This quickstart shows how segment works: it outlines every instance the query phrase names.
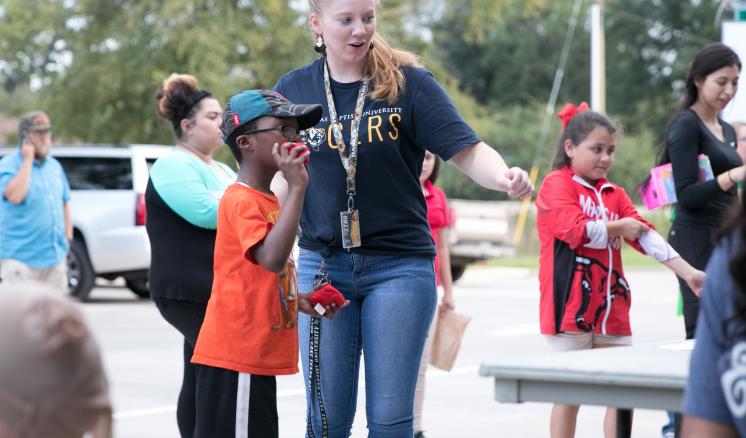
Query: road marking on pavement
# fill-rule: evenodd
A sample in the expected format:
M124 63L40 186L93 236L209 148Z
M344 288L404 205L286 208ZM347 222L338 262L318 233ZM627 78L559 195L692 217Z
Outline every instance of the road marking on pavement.
M297 388L295 389L278 391L277 394L277 398L292 397L296 396L305 395L305 388Z
M144 409L117 412L113 415L114 419L119 419L117 420L126 419L147 416L149 416L167 413L176 413L176 405L166 405L168 406L163 406Z
M449 372L430 367L427 372L427 378L433 378L451 375L459 375L463 374L476 373L480 367L477 366L466 366L454 368ZM305 388L296 388L298 389L286 390L277 392L277 398L298 396L305 395ZM365 383L360 381L359 387L364 389Z
M508 289L497 289L493 286L482 288L481 289L473 288L463 288L458 290L459 296L467 297L511 299L526 300L536 301L538 306L539 295L536 293L527 291Z
M509 337L531 335L536 335L540 333L539 326L540 325L533 323L529 324L522 324L503 328L486 332L486 336L503 337Z
M171 414L176 412L176 405L163 406L150 408L117 412L113 415L114 419L119 420L150 416L164 414ZM430 367L427 373L427 378L434 378L451 375L459 375L463 374L476 373L479 367L475 365L473 366L466 366L453 368L450 372L448 372ZM277 391L277 398L305 396L305 388L298 388L296 389ZM364 382L361 382L360 387L364 388Z

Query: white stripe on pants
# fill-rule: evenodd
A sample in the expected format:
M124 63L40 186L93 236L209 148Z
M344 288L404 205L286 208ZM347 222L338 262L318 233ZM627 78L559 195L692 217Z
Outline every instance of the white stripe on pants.
M237 395L236 402L236 413L235 417L236 421L235 438L249 438L249 411L250 401L251 375L246 373L238 373Z

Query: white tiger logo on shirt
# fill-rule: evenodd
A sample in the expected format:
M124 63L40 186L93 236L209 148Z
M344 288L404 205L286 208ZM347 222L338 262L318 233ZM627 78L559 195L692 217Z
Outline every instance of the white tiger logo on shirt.
M307 135L307 144L310 145L313 150L317 152L320 150L320 145L324 140L326 136L325 129L321 128L312 127L305 130Z
M721 377L721 384L726 402L731 412L734 417L744 417L746 414L746 340L738 343L732 348L730 355L730 368L723 373Z

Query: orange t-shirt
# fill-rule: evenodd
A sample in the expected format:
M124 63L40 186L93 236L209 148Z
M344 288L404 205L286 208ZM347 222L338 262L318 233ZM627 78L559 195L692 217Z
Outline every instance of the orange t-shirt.
M297 326L297 281L294 263L291 258L281 273L273 273L254 261L249 250L264 239L279 216L280 207L276 197L259 192L247 186L237 183L227 187L219 205L214 261L214 277L211 295L191 362L245 373L263 375L281 375L298 373L299 352Z

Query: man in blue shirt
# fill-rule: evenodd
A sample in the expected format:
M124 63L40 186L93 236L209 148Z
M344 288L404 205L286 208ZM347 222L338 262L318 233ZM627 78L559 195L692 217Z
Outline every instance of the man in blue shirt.
M51 147L51 126L48 116L40 111L32 111L22 116L19 126L21 145L18 151L0 160L0 191L2 198L0 205L0 281L34 280L45 282L58 291L67 291L66 257L72 237L72 221L69 207L70 191L67 179L60 163L49 155Z

